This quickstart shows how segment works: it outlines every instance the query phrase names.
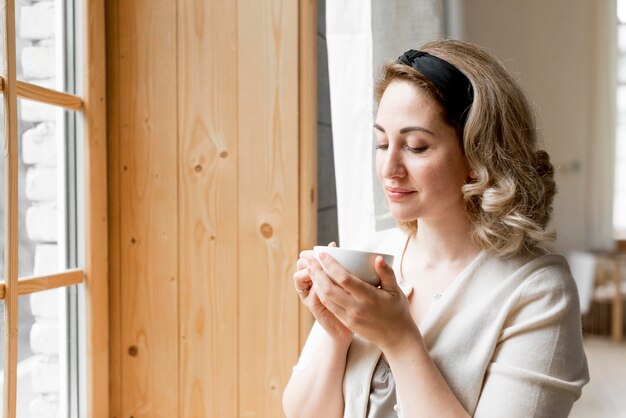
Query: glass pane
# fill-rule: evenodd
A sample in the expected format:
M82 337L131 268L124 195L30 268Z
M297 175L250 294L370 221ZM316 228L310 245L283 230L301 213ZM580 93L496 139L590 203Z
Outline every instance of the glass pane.
M48 274L58 272L66 268L65 195L65 117L68 112L60 108L26 100L18 100L19 175L18 180L18 233L20 245L19 252L19 277Z
M626 52L626 25L619 25L618 28L618 47L619 51Z
M618 21L621 23L626 23L626 0L617 0L617 13Z
M67 289L60 288L19 297L18 352L17 383L17 417L22 418L55 417L67 416L68 382L68 371L67 304Z
M5 249L4 241L5 231L4 227L5 201L4 203L5 195L5 162L4 155L0 153L0 282L4 282L4 247ZM0 147L4 148L5 131L4 128L4 96L0 93Z
M618 65L617 72L618 82L621 83L626 83L626 52L620 52L618 55Z
M615 150L615 172L613 220L614 229L626 231L626 86L619 86L617 92L617 124Z
M3 76L6 72L6 66L4 50L4 44L5 46L4 37L4 23L1 18L0 21L0 72Z
M23 1L15 2L16 24L16 63L17 79L60 91L65 91L64 79L65 69L64 47L65 41L63 23L63 17L65 1L56 0L52 1L46 0L44 1Z

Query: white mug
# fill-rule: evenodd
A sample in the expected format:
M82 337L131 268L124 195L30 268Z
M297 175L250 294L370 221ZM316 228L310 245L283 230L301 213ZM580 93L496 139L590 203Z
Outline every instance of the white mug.
M351 274L364 281L375 286L379 286L380 282L375 270L375 260L377 256L382 256L388 267L393 265L394 255L379 253L348 249L339 247L315 246L313 250L318 262L320 253L326 253L331 256ZM321 261L320 262L325 272L332 278L332 275L326 269Z

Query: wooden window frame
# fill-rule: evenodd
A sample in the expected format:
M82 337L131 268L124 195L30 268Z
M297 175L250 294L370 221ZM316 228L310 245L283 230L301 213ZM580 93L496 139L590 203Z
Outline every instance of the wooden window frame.
M0 286L0 300L4 300L4 370L3 417L16 417L17 344L18 332L17 322L18 296L63 287L84 283L86 316L85 328L87 385L86 410L90 417L107 417L109 409L108 400L108 309L106 149L105 56L104 0L80 0L82 32L85 36L83 69L84 75L83 98L16 80L15 7L15 0L3 0L2 17L5 68L0 77L0 89L2 93L5 116L5 142L4 146L5 170L5 254L5 281ZM18 223L17 180L18 155L17 140L17 97L51 105L82 113L84 121L84 162L85 179L83 195L85 199L85 230L84 269L70 269L51 275L18 278Z

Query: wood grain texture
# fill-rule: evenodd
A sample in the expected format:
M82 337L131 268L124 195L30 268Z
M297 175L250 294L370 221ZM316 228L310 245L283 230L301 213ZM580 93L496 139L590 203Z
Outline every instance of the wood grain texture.
M105 43L105 17L104 0L92 0L85 3L82 33L86 34L85 45L84 79L82 108L85 116L84 149L85 199L85 255L84 266L87 327L87 411L91 418L109 418L109 330L108 255L107 178L106 86ZM42 92L36 90L37 96ZM67 98L69 104L71 98Z
M120 190L121 173L120 156L122 145L119 140L121 131L119 103L127 98L119 96L120 65L119 60L119 41L118 2L112 1L107 1L105 7L106 19L106 43L107 135L109 139L107 143L108 222L109 290L109 373L110 391L108 400L110 417L120 418L122 413L122 330L121 309L122 303L121 258L121 201Z
M119 66L113 84L113 94L118 113L115 118L120 131L110 139L115 142L117 164L111 169L118 170L119 180L113 193L119 193L119 276L114 282L120 286L120 318L121 417L158 417L169 418L178 416L178 305L177 301L178 279L177 149L176 66L176 2L139 0L131 2L119 1L111 8L117 12L117 45L113 47L114 62Z
M4 313L4 345L3 416L9 418L15 417L16 411L16 399L18 320L18 198L17 190L18 184L18 158L16 77L15 12L15 5L14 0L5 0L2 9L2 20L1 25L3 30L5 71L4 76L6 83L3 96L4 112L4 168L5 172L4 197L5 210L4 215L4 282L5 286Z
M18 281L18 295L24 295L37 292L49 290L57 288L75 285L83 282L84 272L78 268L69 270L54 274L43 276L36 276L21 278ZM0 300L5 299L5 285L0 283Z
M317 169L318 165L317 150L317 17L317 0L299 0L299 131L300 144L299 155L299 171L300 175L299 194L300 205L299 210L299 247L300 251L313 248L317 242L317 209L318 203L317 194ZM314 319L309 310L303 305L299 303L299 350L303 347ZM294 291L294 297L298 299Z
M315 147L315 74L298 70L298 65L315 59L315 51L307 51L306 61L299 61L299 17L308 21L307 49L315 43L316 28L311 16L298 16L299 2L218 0L207 2L190 0L114 1L107 2L108 99L111 332L111 417L282 417L281 395L299 351L299 303L291 281L300 245L311 246L315 238L315 221L308 217L314 212L315 162L303 155ZM299 97L299 77L307 78L307 97ZM306 112L308 119L299 125L299 112ZM304 157L307 165L301 175L298 168ZM307 136L301 150L299 137L305 131ZM314 3L306 3L307 13L315 11ZM308 212L299 214L304 203Z
M178 47L179 183L179 231L180 377L180 418L238 417L238 360L237 251L238 233L237 210L238 199L237 168L238 151L237 142L237 3L229 0L216 0L208 2L189 0L178 0Z
M22 81L17 81L17 97L21 99L26 99L61 107L66 109L75 111L82 110L83 102L81 98L71 94L57 91ZM5 82L4 78L0 76L0 91L4 91Z
M283 415L281 403L282 393L297 357L298 325L298 301L294 296L291 278L293 274L298 253L298 209L299 205L298 154L298 2L240 0L238 9L239 69L239 307L239 395L240 417L278 417Z

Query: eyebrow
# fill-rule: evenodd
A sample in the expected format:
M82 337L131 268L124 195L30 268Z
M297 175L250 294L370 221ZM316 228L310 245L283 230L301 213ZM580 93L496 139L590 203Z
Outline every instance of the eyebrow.
M433 132L425 128L418 126L410 126L400 129L399 133L402 134L413 131L417 131L424 132L430 134L434 136ZM375 123L374 128L384 133L385 133L385 130L379 125Z

